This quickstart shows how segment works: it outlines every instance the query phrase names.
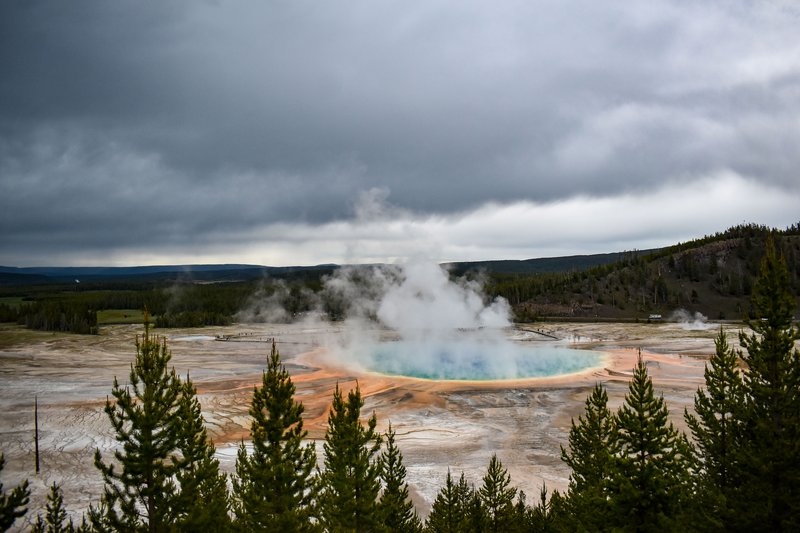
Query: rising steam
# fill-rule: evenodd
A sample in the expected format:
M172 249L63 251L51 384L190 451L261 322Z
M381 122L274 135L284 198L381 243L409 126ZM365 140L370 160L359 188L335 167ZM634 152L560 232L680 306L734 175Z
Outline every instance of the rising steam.
M439 379L502 379L572 372L597 364L599 356L595 353L550 346L547 353L536 353L530 343L522 344L510 340L507 330L511 325L509 304L504 298L486 298L481 280L462 278L452 279L447 271L435 263L412 262L408 264L342 268L326 279L322 290L316 298L314 311L303 315L303 321L321 321L325 316L335 318L344 324L344 333L326 340L329 355L339 364L363 370ZM239 314L242 318L254 316L284 320L291 315L280 307L281 287L268 295L264 294L251 303L249 311Z
M413 337L422 332L427 335L456 329L501 328L509 326L510 307L505 299L499 297L489 303L485 301L481 284L476 281L459 280L451 281L446 271L437 265L428 263L412 263L404 267L397 283L388 286L377 310L377 317L385 325L397 331L405 338Z
M528 345L524 346L509 340L506 330L511 324L509 303L503 298L486 299L481 281L462 279L452 280L445 270L434 264L416 262L387 269L375 269L366 279L362 271L354 288L351 276L346 272L330 281L339 293L358 296L371 295L366 301L355 299L349 307L357 312L348 318L348 326L344 342L334 347L332 351L340 361L366 370L436 379L506 379L526 376L543 376L577 371L597 363L599 356L595 353L572 350L562 347L549 347L548 353L537 353ZM389 342L381 341L381 331L376 330L367 318L373 318L393 332L396 338Z
M698 312L692 313L684 309L678 309L670 315L670 320L679 324L684 330L696 330L698 331L712 329L714 326L708 323L707 317Z

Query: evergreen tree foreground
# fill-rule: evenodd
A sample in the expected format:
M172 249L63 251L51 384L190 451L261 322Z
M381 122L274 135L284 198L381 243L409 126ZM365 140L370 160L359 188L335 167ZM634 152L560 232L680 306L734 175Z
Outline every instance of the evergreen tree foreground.
M14 488L8 492L4 491L2 482L0 482L0 531L5 531L11 527L17 519L25 515L27 511L27 506L30 494L29 484L26 479L22 484ZM0 453L0 473L5 465L5 459L2 453Z
M95 453L95 465L102 475L105 484L99 506L90 508L89 515L92 528L97 531L128 531L132 532L193 531L199 526L212 531L225 531L228 523L227 485L217 462L213 457L214 449L206 433L194 387L188 379L183 383L168 365L172 356L165 342L150 334L148 318L145 313L145 334L136 340L136 355L129 374L129 386L122 387L115 377L112 392L115 401L107 400L105 410L119 445L113 454L114 461L106 464L99 449Z
M233 481L233 497L236 528L245 531L313 531L318 529L316 508L318 492L313 470L316 464L316 452L313 444L302 444L308 433L303 428L303 405L294 399L295 387L287 371L281 362L274 340L266 371L262 374L262 385L255 388L250 409L251 423L252 454L242 442L237 456L236 475Z
M379 519L384 529L388 532L396 532L413 533L422 531L422 524L410 500L408 486L405 480L406 476L406 470L401 453L395 442L396 434L390 423L386 433L385 448L380 457L380 477L383 485L383 489L378 504Z
M375 430L378 421L373 413L364 426L360 420L361 409L364 403L358 384L349 391L345 401L342 391L337 384L333 397L324 444L324 457L325 470L321 473L320 514L322 524L328 532L351 531L374 531L380 528L380 517L377 503L380 490L380 466L377 455L380 449L381 437Z

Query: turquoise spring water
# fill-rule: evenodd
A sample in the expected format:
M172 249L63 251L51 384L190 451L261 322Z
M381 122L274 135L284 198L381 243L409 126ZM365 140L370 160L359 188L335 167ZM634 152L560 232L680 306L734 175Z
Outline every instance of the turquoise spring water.
M602 365L604 354L600 352L574 349L563 345L504 342L483 342L469 341L429 342L399 341L382 343L372 350L365 365L369 370L386 374L438 380L492 380L549 377L577 372Z

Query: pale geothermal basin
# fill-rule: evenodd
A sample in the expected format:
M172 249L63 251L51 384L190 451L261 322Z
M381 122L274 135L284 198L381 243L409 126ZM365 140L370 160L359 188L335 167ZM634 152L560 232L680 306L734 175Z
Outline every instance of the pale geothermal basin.
M177 372L184 376L188 371L198 388L206 421L225 471L233 472L237 444L249 435L248 409L254 384L259 383L273 336L297 387L297 398L304 403L308 436L316 441L320 461L329 405L336 382L346 390L358 382L365 397L364 416L376 412L381 431L391 422L407 468L412 496L421 514L426 515L449 469L457 476L463 470L469 481L479 485L492 453L496 453L512 476L512 482L534 499L545 482L548 488L564 490L570 473L560 459L560 445L566 445L571 419L582 413L585 399L597 381L606 384L613 409L621 404L640 347L659 393L667 400L674 423L683 429L683 407L691 407L696 389L703 383L703 365L713 350L717 326L702 331L687 331L678 324L591 324L549 323L517 328L508 335L520 342L545 345L554 342L534 331L539 328L560 339L562 345L602 352L599 366L565 375L540 378L491 381L439 381L353 370L336 362L326 348L345 334L338 325L243 325L185 330L155 330L167 338ZM142 326L104 326L99 336L80 336L27 331L11 325L0 325L0 448L7 461L1 476L6 490L27 477L33 490L28 522L43 508L48 486L55 481L64 488L66 506L76 517L101 495L102 482L91 457L98 447L107 459L115 443L103 407L115 375L126 384L136 337ZM34 394L39 398L41 473L34 474ZM739 324L725 325L731 344L738 345ZM230 336L227 342L216 341L216 336Z

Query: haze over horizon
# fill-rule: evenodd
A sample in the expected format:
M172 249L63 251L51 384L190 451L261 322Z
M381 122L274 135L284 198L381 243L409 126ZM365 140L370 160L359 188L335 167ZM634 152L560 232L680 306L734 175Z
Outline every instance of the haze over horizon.
M742 222L784 227L800 219L800 41L797 36L800 8L792 1L701 3L656 0L640 4L575 0L560 2L351 2L345 3L220 1L143 4L129 0L110 3L78 2L2 2L0 15L0 266L115 266L177 264L244 263L270 266L391 262L423 257L439 262L550 257L656 248L713 233Z

